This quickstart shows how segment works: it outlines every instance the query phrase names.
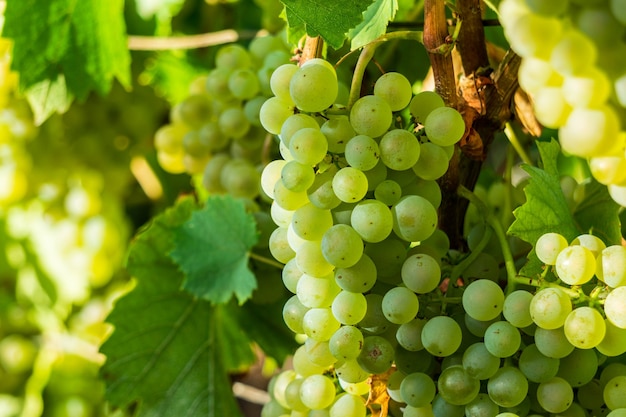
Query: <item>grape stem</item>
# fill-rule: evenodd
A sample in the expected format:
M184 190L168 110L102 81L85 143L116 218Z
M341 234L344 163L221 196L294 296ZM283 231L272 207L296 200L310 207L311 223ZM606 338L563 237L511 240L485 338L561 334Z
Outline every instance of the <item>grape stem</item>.
M399 31L388 33L369 43L362 48L360 55L353 73L348 104L348 111L352 106L360 97L363 78L367 66L372 59L378 46L392 40L414 40L423 43L423 32L419 31ZM343 61L345 57L338 61L337 65Z
M507 294L514 290L516 283L517 272L512 254L504 231L501 223L478 196L462 185L460 185L457 190L458 195L468 200L477 207L479 212L484 213L486 223L493 229L500 244L505 263L505 267L507 274Z
M249 252L248 254L250 258L266 264L277 268L282 270L284 266L283 264L279 262L261 255L257 254L253 252Z
M451 282L455 282L458 278L463 272L482 252L489 242L493 234L493 230L485 224L485 230L479 242L474 249L469 255L456 265L453 268L450 274L450 278Z
M510 122L507 122L505 125L504 133L522 161L526 164L531 166L534 164L530 158L521 144L515 132L514 131Z
M229 29L220 31L188 36L165 37L143 36L128 36L128 46L129 50L147 50L151 51L166 50L194 49L218 45L235 42L244 39L252 39L258 37L267 35L267 31L263 30L259 31L238 31Z

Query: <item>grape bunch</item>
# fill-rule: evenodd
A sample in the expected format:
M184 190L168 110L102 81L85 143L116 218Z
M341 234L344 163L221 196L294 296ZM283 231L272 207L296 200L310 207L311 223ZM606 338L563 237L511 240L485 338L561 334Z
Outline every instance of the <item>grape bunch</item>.
M621 0L596 1L562 0L547 2L532 0L504 0L499 6L500 20L504 28L504 32L512 47L522 58L519 74L519 84L532 98L535 114L539 122L548 128L558 129L559 141L564 152L588 159L590 170L597 181L608 186L609 191L614 200L626 207L626 133L624 129L625 118L623 110L626 106L626 43L623 38L626 31L626 4Z
M283 40L278 36L256 37L247 48L237 44L224 45L216 53L215 68L192 83L188 97L173 107L170 115L171 122L163 126L156 132L154 140L159 163L167 172L201 176L204 187L210 193L227 193L236 197L253 199L259 195L260 168L256 166L262 163L263 155L268 160L267 135L259 120L260 107L271 93L269 85L270 74L279 66L289 62L291 57Z

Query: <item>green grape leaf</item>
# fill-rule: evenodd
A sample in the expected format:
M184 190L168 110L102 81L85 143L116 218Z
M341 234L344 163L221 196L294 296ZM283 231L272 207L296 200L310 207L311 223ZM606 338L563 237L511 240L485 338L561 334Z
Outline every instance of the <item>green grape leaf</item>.
M83 101L92 90L104 95L110 90L112 81L115 77L126 87L130 87L130 56L127 46L123 7L123 0L112 0L104 2L99 0L23 0L7 2L3 35L14 40L12 69L18 72L20 87L31 103L39 103L33 107L36 123L41 123L54 112L64 112L74 96Z
M243 202L230 196L211 196L203 208L194 212L188 221L176 228L174 235L174 248L170 255L185 274L186 278L182 287L192 294L215 303L225 303L235 295L240 304L250 298L257 284L255 276L248 267L249 250L255 245L258 239L254 217L245 211Z
M285 5L286 19L290 28L299 28L304 26L306 33L310 36L321 36L333 49L339 49L343 44L350 29L354 28L362 22L364 18L363 14L372 3L372 0L350 0L336 1L314 0L307 1L295 0L280 0Z
M579 235L579 231L561 189L558 169L556 163L560 148L557 142L553 140L549 142L537 142L544 169L531 166L523 166L530 175L529 183L524 189L526 196L526 202L514 211L515 219L507 233L518 237L534 246L538 238L543 234L549 232L561 233L569 242Z
M108 357L102 368L102 375L107 385L106 396L114 407L125 407L135 402L139 403L138 416L241 416L232 392L227 371L242 368L254 361L250 346L251 341L230 321L223 319L231 316L227 306L214 306L179 289L184 277L167 254L171 249L173 237L177 230L192 214L197 205L190 199L186 199L153 220L152 225L133 241L128 258L128 270L136 278L136 286L129 294L118 300L107 320L115 326L114 332L100 349Z
M597 236L603 240L607 245L616 245L621 243L621 222L619 218L620 205L615 202L611 197L608 191L607 187L594 180L584 184L584 197L582 201L575 206L574 213L574 217L582 233L589 233Z
M393 19L398 9L398 0L375 0L364 13L364 21L348 33L351 40L351 50L357 49L373 41L385 33L389 22Z

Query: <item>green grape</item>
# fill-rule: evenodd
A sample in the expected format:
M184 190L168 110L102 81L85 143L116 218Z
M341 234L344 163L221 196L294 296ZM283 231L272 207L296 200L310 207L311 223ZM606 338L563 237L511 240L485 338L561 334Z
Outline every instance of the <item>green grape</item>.
M597 108L574 108L569 115L564 125L559 128L559 140L563 151L569 154L587 158L615 153L619 148L623 142L615 140L619 133L619 119L614 110L608 106L601 106Z
M289 245L287 237L287 227L277 227L274 231L270 236L269 243L269 248L272 255L275 259L282 263L286 263L290 260L296 256L295 252Z
M537 399L542 407L546 410L552 413L561 413L568 409L573 402L574 394L572 388L566 380L558 377L553 377L547 381L540 383L537 389Z
M394 222L393 229L400 238L412 242L416 242L425 240L432 235L437 226L438 220L437 211L429 201L422 197L414 195L402 197L399 202L391 207Z
M368 336L364 338L362 350L357 358L357 362L362 369L372 374L380 374L386 372L392 366L394 355L394 349L388 340L380 336Z
M168 124L163 126L162 126L156 131L154 139L155 148L159 151L169 154L175 154L181 152L185 135L189 130L189 128L182 124Z
M408 323L415 318L419 309L419 303L417 295L406 287L396 287L386 292L383 298L382 305L382 309L385 316L391 323L400 324Z
M437 316L430 319L425 325L422 330L422 343L427 351L434 356L441 357L451 356L460 347L462 339L462 332L458 323L453 319L447 316Z
M409 405L404 407L404 411L402 417L435 417L432 407L432 405L428 405L423 407L413 407Z
M334 299L340 291L340 289L333 280L328 277L318 278L303 274L298 281L296 288L296 294L303 305L310 308L319 308L330 307Z
M297 287L297 283L303 274L298 268L294 257L284 265L281 273L283 282L285 286L291 293L295 294Z
M294 159L303 164L313 166L322 161L326 155L328 148L328 144L326 138L318 128L303 128L294 133L289 142L289 150Z
M231 44L220 47L216 54L215 63L216 68L225 68L233 70L240 68L246 68L251 66L251 58L247 50L243 46L236 44Z
M387 392L392 400L396 402L404 402L400 391L402 382L407 375L400 371L395 370L390 376L387 381L386 388Z
M375 167L379 160L379 147L377 142L369 136L362 135L358 135L351 138L347 143L344 151L346 160L349 165L360 170L365 171L369 170Z
M500 359L490 353L482 342L477 342L467 347L467 348L463 354L462 360L462 364L467 373L478 380L483 380L488 379L494 375L500 367Z
M583 246L570 246L560 251L556 259L556 271L559 278L568 285L581 285L586 283L594 276L596 269L596 263L594 255L590 250Z
M559 360L556 358L550 358L542 354L538 349L535 344L531 344L524 348L519 358L518 364L519 368L529 381L539 383L547 381L556 376L559 368Z
M299 393L301 385L305 378L299 378L295 377L285 388L284 395L285 402L288 406L288 408L297 411L303 411L308 409L302 402L300 398L300 393Z
M228 81L232 73L232 69L226 68L215 68L208 73L206 80L206 90L211 97L218 97L220 102L228 102L233 100L233 96L228 86Z
M382 241L388 237L392 231L393 225L393 218L390 209L383 203L376 200L367 199L360 202L353 208L350 219L350 223L354 229L365 242L378 242Z
M230 90L234 97L240 100L249 100L257 96L260 90L260 85L256 73L249 69L237 69L232 72L228 80L228 85Z
M237 197L253 199L258 195L261 189L260 184L260 176L259 172L255 166L251 164L248 160L240 158L234 158L223 165L220 180L223 187L230 195Z
M435 180L440 178L447 172L449 164L449 159L445 151L442 147L429 142L428 142L421 145L419 161L411 167L417 176L425 180Z
M208 122L213 114L213 108L210 100L208 96L204 94L195 94L187 97L179 104L178 113L181 120L184 124L193 129L198 129L204 124Z
M484 338L486 332L490 325L500 320L499 316L494 319L487 321L482 321L472 318L469 314L465 313L464 318L463 316L465 326L470 333L480 338Z
M286 302L283 308L283 319L286 325L295 333L303 334L304 332L302 325L302 320L305 313L310 309L305 306L299 301L298 297L294 295Z
M396 331L396 339L401 347L409 351L419 351L425 348L421 340L421 336L422 330L427 321L424 319L416 318L408 322L401 324Z
M479 380L473 377L460 365L453 365L443 370L438 379L438 392L448 403L456 405L466 405L476 398L480 389L480 384Z
M562 23L559 19L528 13L514 20L511 25L506 27L505 31L507 39L511 42L511 48L517 53L524 58L535 56L543 59L549 57L549 53L561 38L562 30Z
M579 387L588 383L595 377L598 369L598 357L596 353L593 349L575 349L570 354L565 357L560 359L559 369L557 376L564 379L573 387Z
M626 409L626 376L622 375L614 377L608 381L604 387L603 391L603 395L604 401L607 407L612 410L619 409Z
M387 178L387 173L388 169L383 162L379 160L379 161L375 167L369 170L364 172L368 182L368 191L372 191L382 182Z
M539 327L546 329L556 329L563 326L568 315L572 310L571 302L568 295L560 289L551 287L542 289L535 294L530 304L530 313L533 320Z
M397 370L406 374L409 374L417 372L431 373L435 366L435 362L433 356L429 354L426 350L414 351L408 351L400 346L396 346L395 355L394 359Z
M321 130L327 138L329 152L334 153L344 153L348 142L353 137L358 135L352 126L348 117L342 115L340 116L334 116L330 118L321 126Z
M315 170L310 166L302 164L295 160L291 160L285 165L281 171L281 178L285 187L290 190L296 192L306 191L314 183L315 177Z
M594 379L582 386L577 389L576 398L581 406L587 409L594 409L599 408L604 405L603 395L603 389L598 379Z
M331 308L334 316L341 324L348 325L354 325L360 322L366 314L367 304L365 297L362 293L357 293L345 291L341 291L333 300Z
M390 324L386 318L382 310L382 304L383 296L375 293L366 294L367 308L366 314L362 321L358 324L359 328L370 333L374 330L378 333L381 333L388 329Z
M337 167L333 165L327 170L323 172L318 172L315 176L313 184L307 189L308 197L311 203L321 209L334 209L341 204L341 200L336 195L332 187L332 181L338 169Z
M606 185L617 184L621 184L626 182L626 159L624 155L616 154L618 155L597 156L589 159L589 167L592 174L595 179L602 184Z
M376 266L372 260L367 254L363 254L359 260L353 266L346 268L337 268L334 274L336 283L344 290L354 292L364 293L370 290L375 284L377 275Z
M352 107L350 111L350 122L356 133L376 138L383 135L387 131L391 125L393 116L392 111L388 103L383 99L374 95L366 95L357 100Z
M572 107L596 107L605 103L609 98L611 91L611 82L605 73L595 68L591 68L587 72L574 76L568 76L564 78L562 87L563 97L568 104Z
M626 287L619 287L612 290L605 299L604 307L604 311L608 319L612 324L621 329L626 329Z
M541 261L547 265L555 265L558 254L568 246L567 240L561 234L549 232L551 233L546 233L539 237L534 248L537 256Z
M596 347L599 352L607 356L619 356L626 352L626 329L622 329L616 326L610 321L607 319L604 321L606 330L604 338Z
M307 240L316 241L321 240L328 229L330 229L333 224L332 216L329 210L323 210L318 208L311 203L307 203L294 211L291 223L296 234L303 239Z
M391 206L397 203L400 199L402 195L402 190L399 184L392 180L384 180L375 187L374 193L375 199L383 203L387 206Z
M400 385L400 392L402 400L408 405L414 407L424 407L430 405L436 394L436 387L431 377L424 373L416 372L405 376Z
M504 300L504 294L500 286L491 280L484 279L480 279L472 282L464 291L462 298L462 303L465 310L471 317L477 320L486 321L491 320L499 316L502 311Z
M603 339L605 335L606 329L602 315L594 308L583 306L575 309L567 316L564 326L564 333L570 343L574 346L581 349L590 349L598 345Z
M437 93L430 91L423 91L413 97L409 105L410 112L418 123L423 124L429 114L435 109L445 105L443 99Z
M341 201L349 203L360 201L366 195L368 188L368 182L364 173L356 168L350 167L343 167L335 175L332 181L332 187L336 195Z
M424 180L420 178L416 178L411 184L403 187L402 190L402 195L418 195L426 199L436 208L440 206L442 199L442 195L441 190L437 182L433 180Z
M263 169L261 176L261 187L263 191L266 195L272 199L274 198L274 189L278 181L281 177L281 173L283 168L288 162L281 159L277 159L272 161L266 165ZM216 158L214 156L213 160Z
M320 342L313 339L306 339L304 346L307 354L312 363L316 365L321 366L327 368L331 366L337 362L337 358L335 358L330 350L329 341Z
M611 197L615 202L622 206L626 206L626 186L612 184L608 186L608 190Z
M347 268L353 266L360 260L363 253L363 241L355 230L350 226L343 224L336 224L328 229L323 236L321 244L322 253L327 262L339 268Z
M276 399L272 398L271 397L270 401L264 404L261 411L261 417L280 417L288 413L288 409L280 404Z
M339 330L340 324L334 317L331 308L313 308L308 310L303 317L303 323L302 323L304 332L307 336L317 341L328 341L335 331Z
M320 129L319 125L316 120L312 117L306 114L302 113L290 115L284 122L281 127L279 136L281 141L284 145L289 146L291 139L295 133L299 132L301 129L310 128L319 130Z
M294 110L293 103L276 97L271 97L265 101L260 110L259 117L261 123L264 129L273 134L279 134L281 131L281 127L288 117L294 114Z
M611 379L617 376L626 376L626 364L618 362L611 362L602 369L599 379L599 383L602 388L603 389Z
M374 95L384 99L389 105L392 111L399 111L408 106L412 96L412 89L409 80L402 74L395 72L388 72L379 77L374 86Z
M210 148L204 137L200 135L200 131L190 131L185 134L183 141L183 147L186 154L193 157L198 158L206 158L210 156Z
M574 346L571 345L565 336L563 326L555 329L546 329L538 327L535 332L535 343L539 351L547 357L558 358L563 358L569 355L574 350Z
M339 396L332 405L329 412L329 417L366 417L366 407L364 401L360 396L344 393Z
M490 325L485 332L484 340L485 346L490 353L497 357L504 358L514 355L519 349L521 342L521 336L518 329L506 321L499 321Z
M465 417L492 417L496 416L499 412L499 406L492 401L486 393L479 393L474 400L469 403L465 405Z
M516 290L506 296L504 301L502 313L505 319L514 326L520 328L524 328L534 324L530 313L530 304L534 296L529 292L525 290Z
M412 168L417 162L420 157L420 144L416 137L411 132L401 129L393 129L388 132L381 138L379 146L380 150L380 157L383 162L388 168L400 171L406 170Z
M406 257L407 247L405 243L392 237L390 237L380 242L367 244L364 251L371 259L375 264L378 275L383 281L391 279L395 280L396 276L400 274L403 263Z
M367 380L369 373L364 370L359 364L356 359L352 360L346 360L335 369L338 378L343 381L350 383L359 383Z
M320 241L304 241L298 249L295 255L295 257L298 268L306 274L317 277L324 277L332 273L334 266L327 261L322 251L322 246Z
M562 77L555 72L550 63L545 60L536 57L528 56L523 59L520 65L518 76L519 83L523 90L530 94L535 94L542 90L545 87L553 87L560 86L562 82Z
M310 409L323 409L329 407L333 402L335 398L335 387L331 379L322 375L312 375L305 378L300 388L300 398L305 406Z
M343 381L342 379L338 378L339 386L346 392L355 395L363 396L368 394L370 386L367 381L367 380L355 383L351 383ZM357 366L358 368L358 363Z
M283 64L274 70L270 78L270 87L273 94L283 100L292 101L290 94L290 83L293 76L298 70L298 66L294 64Z
M603 249L597 258L596 276L610 287L615 288L622 286L626 286L626 248L620 245L613 245Z
M448 107L440 107L435 109L429 114L424 123L426 135L431 142L440 146L448 146L457 143L461 138L465 131L465 123L460 113L455 109Z
M352 212L353 208L355 207L355 203L346 203L342 202L332 211L333 217L335 224L339 224L350 225L350 219Z
M351 360L357 358L361 350L363 343L363 335L359 329L353 326L346 325L339 328L331 337L329 341L329 348L332 355L341 360Z
M299 109L306 112L320 112L326 109L332 105L337 97L338 91L338 86L337 77L332 66L320 65L311 64L313 65L303 65L292 75L289 87L291 98Z
M463 406L455 405L449 403L438 393L432 403L432 412L435 417L464 417L465 408Z
M510 366L505 366L501 368L488 380L487 389L490 399L495 403L501 407L513 407L521 403L526 397L528 393L528 380L518 368Z
M441 278L441 269L438 262L431 256L424 254L415 254L406 258L402 266L401 274L403 283L412 291L418 294L426 294L436 289L439 285Z

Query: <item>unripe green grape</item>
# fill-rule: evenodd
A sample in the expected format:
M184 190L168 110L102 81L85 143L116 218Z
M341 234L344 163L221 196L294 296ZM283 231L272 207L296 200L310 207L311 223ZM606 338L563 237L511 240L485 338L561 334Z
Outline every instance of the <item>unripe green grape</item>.
M341 290L332 278L332 275L330 276L318 278L303 273L296 285L296 294L303 305L309 308L323 308L330 307L334 299Z
M608 190L611 197L615 202L622 206L626 206L626 186L616 185L612 184L608 186Z
M407 249L406 243L405 243L391 236L390 237L381 242L373 243L368 243L365 248L365 253L370 256L376 266L378 276L384 280L388 278L395 277L400 274L403 263L406 257Z
M478 417L497 416L499 410L499 406L494 403L489 397L487 393L479 393L474 400L469 403L465 405L465 417Z
M353 395L348 393L344 393L337 398L330 408L329 413L329 417L366 417L366 408L365 403L361 397L357 395Z
M564 324L564 333L572 345L580 349L590 349L596 346L602 341L605 335L606 329L602 315L596 309L585 306L574 309L568 316Z
M514 326L518 328L524 328L534 324L530 313L530 304L534 296L529 292L525 290L516 290L506 296L503 306L503 310L502 312L505 319Z
M285 145L289 147L292 136L301 130L301 129L310 128L319 130L320 129L319 125L316 120L312 117L306 114L302 113L297 113L289 116L281 126L279 135L281 142Z
M606 318L605 323L606 332L603 339L596 347L597 350L604 355L609 356L619 356L626 352L626 329L622 329L616 326Z
M504 366L497 371L488 381L487 388L490 399L501 407L513 407L521 403L526 397L528 393L528 380L518 368L510 366Z
M306 240L317 241L321 240L325 233L333 224L332 216L329 210L320 209L310 203L308 203L295 210L292 219L292 225L297 235Z
M562 76L556 73L548 61L535 57L530 56L523 59L520 65L518 76L519 83L523 90L530 94L534 95L540 91L545 87L558 87L562 85Z
M598 53L596 47L590 39L578 30L571 29L566 31L551 51L550 58L550 62L557 72L564 76L580 74L594 65L597 59Z
M461 344L462 338L462 332L460 327L455 320L447 316L437 316L430 319L425 325L422 330L422 342L426 350L434 356L442 357L449 356L458 350Z
M295 253L289 245L287 237L287 227L277 227L271 235L269 241L269 248L272 255L275 259L282 263L286 263L290 260L295 257Z
M514 51L524 58L534 56L542 58L548 58L551 50L559 41L563 32L562 23L559 19L528 13L517 19L510 25L505 28L506 37L510 40L511 46Z
M302 323L304 332L307 336L317 341L328 341L335 332L339 329L341 325L335 318L330 308L313 308L307 311L303 317L303 323Z
M531 382L539 383L547 381L556 376L559 368L559 360L556 358L551 358L544 355L539 351L535 344L529 344L521 353L518 363L519 368Z
M538 291L533 298L530 304L530 313L533 320L539 327L546 329L555 329L562 327L568 314L572 311L572 306L568 295L560 289L548 287Z
M354 229L365 242L379 242L387 238L391 233L393 226L393 218L390 210L386 205L379 201L375 200L363 200L354 207L351 214L350 223Z
M501 359L491 354L482 342L477 342L468 347L463 354L462 359L462 364L467 373L478 380L484 380L493 376L500 367Z
M449 403L440 395L438 393L432 403L432 412L435 417L464 417L465 409L463 406L455 405Z
M419 301L416 294L407 288L405 287L395 287L386 292L383 298L382 305L382 309L385 316L391 323L398 324L402 324L407 323L414 319L419 309Z
M365 329L369 332L373 329L378 328L382 329L381 333L388 328L390 324L382 311L382 304L383 296L375 293L366 294L367 308L366 315L359 324L360 329Z
M343 224L336 224L328 229L324 234L322 238L321 247L323 255L327 262L339 268L346 268L355 265L360 259L363 253L363 242L359 235L351 226Z
M596 269L596 262L593 254L590 250L583 246L570 246L560 251L556 259L556 273L561 280L567 284L572 285L581 285L586 283L594 276Z
M365 315L367 307L367 302L364 295L361 293L355 293L346 291L342 291L334 298L331 308L334 316L342 325L354 325L360 322Z
M304 315L309 309L301 303L296 295L294 295L286 302L283 308L283 320L289 329L293 331L294 333L303 334L304 330L302 326L302 322Z
M564 91L562 87L546 87L537 91L533 96L533 100L534 111L538 121L543 125L547 127L556 129L566 124L568 118L572 111L572 108L565 99L564 95Z
M445 106L443 99L436 93L432 91L423 91L413 97L409 106L410 112L418 123L424 124L426 118L434 109Z
M368 186L367 178L363 172L353 167L343 167L335 175L332 181L332 187L336 195L341 201L349 203L356 202L362 199L367 192Z
M289 142L289 149L291 154L295 160L305 165L313 166L316 165L323 160L328 149L328 144L326 139L322 132L317 128L303 128L294 133Z
M441 269L438 262L431 256L424 254L415 254L406 258L403 263L401 272L402 280L408 289L418 294L426 294L437 288L441 280Z
M443 370L438 379L438 393L448 402L455 405L466 405L476 398L480 389L480 384L479 380L473 377L460 365L454 365Z
M372 260L367 254L363 254L357 263L350 267L346 268L337 268L335 271L335 279L337 283L342 289L347 291L364 293L370 290L375 284L377 275L376 266Z
M311 409L323 409L329 407L333 402L335 398L335 387L332 380L324 375L312 375L305 378L300 388L300 397L305 406Z
M250 67L251 63L251 58L246 48L237 44L231 44L220 47L216 54L215 63L216 68L226 68L231 70Z
M285 286L291 293L295 294L297 290L297 283L302 276L304 274L300 271L295 262L295 257L285 264L282 270L281 274L283 282Z
M396 339L401 347L409 351L419 351L424 349L421 339L421 333L423 328L427 321L428 320L416 318L408 322L400 325L396 332Z
M321 342L313 340L314 339L307 338L305 342L305 349L309 358L312 363L322 367L327 368L333 365L337 362L337 358L334 357L330 351L329 345L328 341Z
M614 288L626 285L626 248L620 245L612 245L602 250L597 259L597 263L596 276L601 280L611 287Z
M441 146L448 146L457 143L463 135L465 131L465 123L462 116L456 109L449 107L441 107L434 110L429 114L424 123L426 134L429 140L435 144Z
M357 134L353 128L348 117L343 115L331 117L321 126L321 130L327 138L328 144L329 152L334 153L344 153L347 142Z
M255 97L259 93L260 89L259 81L257 77L256 73L247 68L245 69L237 69L232 72L228 80L228 85L230 90L234 97L240 100L249 100Z
M292 191L298 192L305 191L314 183L315 177L315 171L311 166L302 164L295 160L291 160L285 165L281 171L281 178L286 188Z
M442 199L442 193L438 183L433 180L425 180L417 177L412 183L402 188L402 194L403 196L412 194L421 196L426 199L436 208L440 206Z
M374 374L380 374L386 372L392 366L394 355L394 349L390 342L380 336L368 336L364 338L363 347L357 359L357 361L361 368L367 372Z
M362 368L356 359L352 360L346 360L334 369L339 379L349 383L359 383L367 380L369 373Z
M392 111L398 111L404 109L410 102L412 95L412 88L408 79L402 74L395 72L388 72L379 77L374 86L374 95L385 99L389 104Z
M490 325L485 332L484 339L485 346L491 354L497 357L504 358L512 356L518 351L521 343L521 336L518 329L506 321L499 321Z
M285 100L291 100L290 91L290 83L293 76L298 70L297 64L283 64L274 70L270 78L270 87L272 92L275 96Z
M293 211L297 209L302 206L308 202L308 197L306 191L299 192L295 192L290 190L286 188L282 181L282 179L278 179L275 184L273 192L274 201L284 209Z
M303 411L308 409L302 402L299 395L300 387L305 378L295 378L287 385L284 392L285 402L290 409L297 411Z
M349 165L360 170L365 171L372 169L376 166L380 158L379 153L380 153L378 143L368 136L362 135L357 135L349 140L345 148L345 158Z
M437 212L430 202L422 197L414 195L409 195L401 198L399 202L392 207L392 213L394 221L393 229L400 238L412 242L417 242L425 240L432 235L437 226L438 220Z
M539 260L540 260L547 265L555 265L558 254L569 245L566 240L561 234L549 232L551 233L546 233L539 237L539 238L535 244L535 251Z
M374 191L374 195L377 200L383 203L388 206L392 206L399 201L402 195L402 190L400 186L397 182L390 180L385 180L376 186Z
M230 194L236 197L248 198L253 199L259 194L260 188L260 175L257 169L247 160L239 158L233 158L223 166L220 180L225 190Z
M367 179L368 185L368 191L374 191L377 186L387 178L387 174L388 170L384 163L380 159L375 167L367 171L363 171Z
M626 376L621 375L613 378L608 381L605 386L603 392L603 397L606 405L609 409L613 410L621 408L626 408Z
M375 138L383 135L388 130L391 125L393 116L392 111L388 103L382 98L372 95L366 95L357 100L352 107L350 113L350 122L355 131L359 134L366 135Z
M574 346L571 345L565 336L563 327L552 329L544 329L540 327L535 330L535 343L539 351L547 357L558 358L564 358L574 351Z
M559 369L557 376L564 379L573 387L579 387L586 384L592 380L597 373L598 367L598 357L597 352L593 349L579 349L575 348L570 354L565 357L560 359Z
M619 154L615 155L592 157L589 161L589 167L592 174L595 179L602 184L606 185L615 184L622 184L626 183L626 156Z
M504 300L504 294L500 286L491 280L480 279L473 282L467 286L463 293L462 299L463 307L468 314L475 319L483 321L491 320L499 316L502 311Z
M338 85L336 73L326 65L307 65L299 68L291 77L289 88L291 98L299 109L306 112L320 112L326 109L332 105L337 97L338 89Z
M420 372L408 374L403 380L400 385L400 392L403 402L413 407L424 407L430 404L434 398L436 393L436 387L431 377L424 373Z
M443 148L432 143L428 142L421 145L419 160L412 168L417 176L425 180L435 180L440 178L447 172L449 164L447 155Z
M226 102L230 101L234 98L228 86L228 81L232 73L232 69L226 68L215 68L208 73L206 80L206 89L210 96L218 98L222 102Z
M599 106L605 103L609 97L611 92L611 82L605 73L595 68L591 68L586 72L576 76L568 76L564 78L562 89L564 98L569 105L573 107L594 107Z
M324 277L331 273L335 267L327 261L324 256L322 250L321 242L317 241L304 241L300 246L296 254L296 261L299 268L303 273L317 277Z
M204 94L197 94L186 97L180 104L178 110L181 121L191 128L197 129L205 123L209 121L213 113L211 102L208 96Z
M567 381L558 377L554 377L547 381L540 383L537 389L537 399L542 407L546 410L552 413L559 413L563 412L569 408L573 401L574 394L572 388Z
M180 124L167 124L159 128L155 134L154 141L155 147L158 151L167 153L168 154L174 154L181 153L183 149L183 144L184 138L189 129L186 125Z
M279 134L282 126L289 116L293 115L294 111L294 108L292 103L276 97L272 97L267 99L261 108L259 114L260 121L264 129L273 134Z
M578 245L582 246L591 251L594 258L597 258L600 254L606 247L606 245L599 237L589 234L581 234L572 241L571 244L573 246Z
M411 132L401 129L393 129L385 134L380 141L379 147L380 149L380 158L386 166L392 169L400 171L406 170L414 166L420 157L420 145L418 140Z
M331 337L329 341L329 348L331 353L337 358L341 360L348 360L357 358L361 350L363 342L363 334L358 328L349 325L340 327Z
M267 164L263 169L261 176L261 186L263 191L269 198L274 199L274 189L278 180L281 178L281 173L283 168L287 163L287 161L280 159L276 159Z

